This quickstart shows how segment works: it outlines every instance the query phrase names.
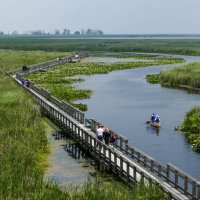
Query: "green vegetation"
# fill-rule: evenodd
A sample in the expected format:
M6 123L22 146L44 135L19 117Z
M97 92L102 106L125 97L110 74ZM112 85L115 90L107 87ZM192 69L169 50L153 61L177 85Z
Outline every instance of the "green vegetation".
M186 115L180 126L179 125L177 129L183 132L184 132L186 137L189 142L190 144L191 142L192 147L195 151L200 152L200 106L195 106L197 107L192 108L192 110L186 113Z
M154 84L159 83L160 83L160 75L158 74L147 74L146 76L147 82Z
M58 57L70 56L71 54L72 53L54 52L49 52L49 53L42 51L0 51L0 76L2 76L3 75L5 71L10 71L14 69L20 68L24 65L30 65L39 63L50 60L55 59Z
M200 44L199 40L195 39L186 39L188 40L182 39L86 39L76 38L72 39L62 38L34 37L30 37L0 37L0 49L30 50L58 51L66 52L79 51L88 51L93 52L100 51L123 52L145 52L152 53L150 52L159 53L170 53L182 55L200 55Z
M116 63L68 63L62 66L61 66L47 70L49 71L44 73L39 72L31 74L26 77L41 87L45 88L49 91L56 97L61 100L64 100L73 105L77 107L83 111L87 111L87 105L83 104L74 104L73 102L80 99L85 99L90 97L93 91L89 90L78 90L73 86L71 84L76 82L83 81L83 79L77 78L72 78L73 76L80 75L106 74L112 71L117 70L128 69L140 67L144 67L153 65L170 64L179 62L183 62L183 59L177 58L170 58L164 57L154 58L153 56L153 60L149 60L149 62L144 62L141 59L141 62Z
M82 190L77 190L77 186L62 188L57 184L51 181L45 182L44 179L44 171L45 171L47 155L49 152L48 142L46 134L47 127L44 124L40 113L40 109L30 96L23 88L21 88L14 83L11 78L2 76L6 71L30 63L38 63L41 58L41 54L43 54L43 62L48 53L28 52L2 52L1 50L0 55L1 64L0 85L0 134L1 138L0 143L0 199L12 200L17 199L49 200L84 199L156 199L167 199L160 188L153 185L146 187L142 183L136 186L134 190L117 181L105 182L102 180L86 184ZM24 57L25 61L17 60L20 56ZM34 57L34 62L32 59L32 54Z
M200 87L200 81L199 77L200 71L200 63L193 63L186 65L172 69L166 70L161 71L160 76L160 80L161 84L167 84L171 86L174 86L187 87L199 89Z
M166 85L170 87L176 87L183 88L188 90L199 91L200 89L200 63L193 63L189 64L171 69L163 70L158 74L152 75L148 75L147 78L148 82L153 83L161 83L161 85ZM198 152L200 152L200 106L197 106L187 113L182 123L177 129L182 131L186 134L185 135L188 140L192 145L193 149Z
M163 85L167 85L173 87L179 87L188 89L199 90L200 88L200 81L199 77L200 71L200 64L198 61L197 63L193 63L185 65L171 69L163 70L158 74L151 75L147 75L147 81L151 83L159 83Z

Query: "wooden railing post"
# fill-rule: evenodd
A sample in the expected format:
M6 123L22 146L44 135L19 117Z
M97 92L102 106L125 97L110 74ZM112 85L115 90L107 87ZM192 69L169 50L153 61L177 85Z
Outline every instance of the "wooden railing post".
M194 182L192 182L192 196L195 197L196 197L196 191L197 187L196 189L196 183Z
M197 184L197 199L200 199L200 181L198 181Z
M121 136L120 138L120 151L124 150L123 149L123 140Z
M170 167L167 163L166 172L167 183L168 182L170 181Z
M177 190L178 186L178 172L179 171L175 170L175 187Z
M188 177L185 177L184 180L184 193L187 194L188 188Z

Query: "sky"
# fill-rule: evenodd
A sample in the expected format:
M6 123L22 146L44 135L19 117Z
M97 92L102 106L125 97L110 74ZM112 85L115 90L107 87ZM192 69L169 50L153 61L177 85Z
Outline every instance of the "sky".
M102 30L106 34L200 34L200 0L0 0L0 31L7 33L11 33L14 31L21 33L32 30L42 30L53 33L56 28L61 31L65 28L70 29L72 33L78 30L90 28L96 30Z

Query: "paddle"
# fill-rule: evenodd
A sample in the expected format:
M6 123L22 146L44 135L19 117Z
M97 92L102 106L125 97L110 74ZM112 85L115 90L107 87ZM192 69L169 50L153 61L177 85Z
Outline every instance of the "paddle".
M152 122L149 120L145 122L148 124Z

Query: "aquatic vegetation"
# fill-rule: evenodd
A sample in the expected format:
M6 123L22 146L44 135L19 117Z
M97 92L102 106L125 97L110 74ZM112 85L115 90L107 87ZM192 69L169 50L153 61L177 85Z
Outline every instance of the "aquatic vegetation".
M160 82L160 78L159 74L147 74L146 77L148 83L150 83L155 84Z
M31 74L26 77L36 84L47 89L50 92L56 97L61 100L64 100L78 108L83 111L87 111L87 105L83 104L78 104L72 103L77 100L89 98L92 94L92 90L78 90L71 84L78 82L83 81L83 79L74 77L74 76L81 75L105 74L106 74L112 71L119 70L135 68L140 67L144 67L154 65L169 64L177 62L183 62L183 59L175 58L160 57L154 61L153 59L148 62L132 62L124 63L126 62L120 63L98 63L94 62L88 63L83 62L77 63L68 63L58 67L50 69L44 73L39 72Z
M186 114L181 124L178 128L178 130L182 131L185 135L187 139L191 144L193 149L198 152L200 152L200 106L196 106L193 108L188 112Z
M193 63L185 65L171 69L162 70L157 76L157 79L159 75L159 82L163 85L177 86L181 87L190 88L196 88L196 89L200 88L200 82L199 78L200 70L200 63L198 62L195 63Z

